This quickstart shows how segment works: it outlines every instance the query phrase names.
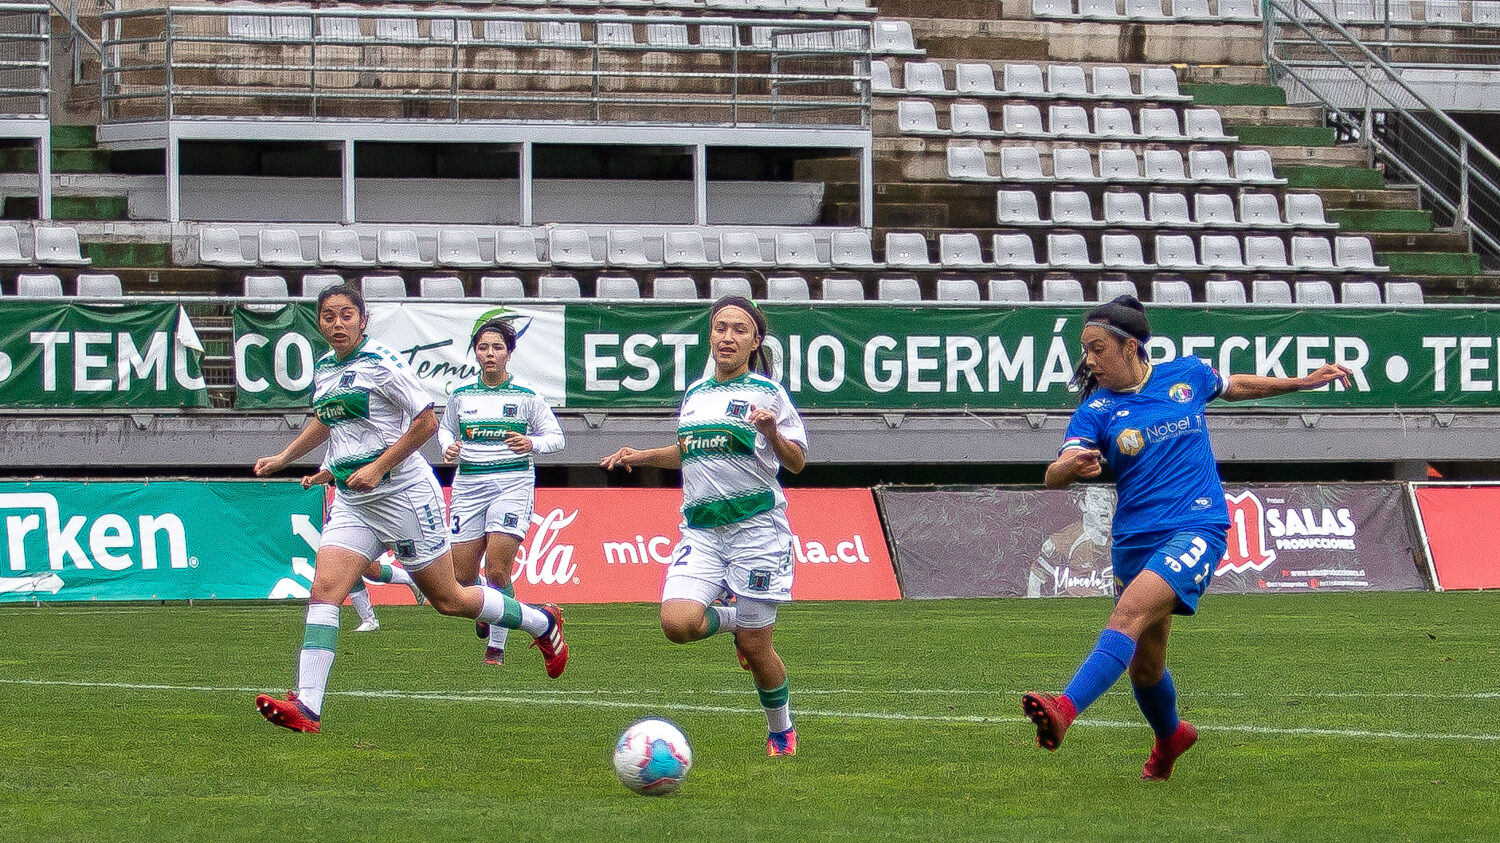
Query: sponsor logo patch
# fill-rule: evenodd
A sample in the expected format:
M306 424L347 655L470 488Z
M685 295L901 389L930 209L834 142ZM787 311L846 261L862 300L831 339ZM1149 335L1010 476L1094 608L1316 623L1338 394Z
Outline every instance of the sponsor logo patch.
M1140 430L1133 428L1126 428L1117 436L1116 443L1118 449L1123 453L1129 456L1134 456L1140 453L1145 445L1145 440Z
M1185 403L1193 399L1194 392L1192 388L1189 384L1179 382L1170 387L1168 394L1171 399L1179 403Z

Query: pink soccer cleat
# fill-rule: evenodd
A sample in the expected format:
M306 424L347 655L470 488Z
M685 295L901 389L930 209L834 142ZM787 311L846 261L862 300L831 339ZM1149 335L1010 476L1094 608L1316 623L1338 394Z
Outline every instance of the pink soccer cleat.
M491 647L487 647L484 654L483 661L485 665L499 666L504 664L504 652L502 648Z
M767 757L794 756L797 752L797 735L795 729L789 729L783 732L769 732L767 743Z
M552 622L547 632L533 641L533 646L539 648L543 656L546 672L549 678L558 678L563 672L569 657L569 650L562 633L563 617L560 607L549 603L539 607L541 611L547 614Z
M261 715L271 723L297 732L314 733L320 732L320 718L311 711L297 699L295 692L288 691L286 699L278 699L266 694L259 695L256 699L256 706Z
M1039 746L1050 751L1055 751L1060 745L1066 731L1078 715L1073 701L1064 695L1054 695L1032 692L1023 695L1023 712L1035 724L1037 731L1037 741Z
M1195 744L1198 736L1196 728L1188 721L1181 721L1176 731L1167 739L1156 738L1151 752L1143 768L1141 778L1148 781L1167 781L1172 773L1175 760Z

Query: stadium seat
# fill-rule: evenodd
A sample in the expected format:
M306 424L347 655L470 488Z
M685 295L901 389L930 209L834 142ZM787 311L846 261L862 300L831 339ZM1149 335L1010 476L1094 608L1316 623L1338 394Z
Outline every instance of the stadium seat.
M928 251L928 246L925 236L919 233L888 232L885 237L885 257L887 265L894 268L921 269L933 268Z
M594 256L591 234L585 229L553 227L548 230L548 259L553 266L570 268L579 267L598 267L604 263Z
M801 276L774 276L766 278L767 290L767 300L776 301L807 301L811 298L807 280Z
M941 301L977 302L981 300L980 289L975 280L964 278L939 278L936 282L936 300Z
M364 257L359 234L357 230L346 228L320 230L318 236L318 265L329 267L358 268L375 266L377 262Z
M893 84L889 64L882 60L872 60L870 64L871 86L871 93L887 94L899 92Z
M376 261L380 266L416 268L429 267L433 265L432 261L425 260L421 257L416 232L405 229L381 229L377 234L377 252Z
M658 276L652 280L652 298L659 299L697 299L697 285L695 280L688 276Z
M1225 134L1220 113L1212 108L1188 108L1183 113L1183 133L1188 139L1201 142L1224 142L1234 140L1234 137Z
M1055 97L1068 98L1084 98L1089 96L1085 71L1081 66L1075 65L1053 64L1047 67L1047 92Z
M595 36L596 42L602 46L632 46L636 44L634 33L634 24L626 22L612 22L602 21L595 24L596 31Z
M702 233L694 228L684 230L668 230L664 236L664 261L667 266L683 268L709 268L718 266L718 262L709 260L706 255L706 246Z
M1138 235L1131 233L1104 233L1100 239L1101 263L1107 269L1131 271L1144 271L1154 269L1154 265L1144 261L1142 244Z
M1159 141L1181 140L1183 136L1177 112L1169 108L1142 108L1138 113L1139 134L1148 140Z
M243 280L243 295L247 297L285 299L290 297L289 288L285 277L278 275L247 275Z
M874 261L869 232L864 230L839 230L831 233L831 266L843 269L874 269L883 268L884 264Z
M921 301L920 283L914 278L908 277L897 277L893 278L883 277L877 280L877 298L882 301L897 301L902 302Z
M1334 292L1332 286L1328 281L1320 279L1306 279L1296 281L1294 288L1295 303L1299 305L1331 305L1335 304Z
M1072 269L1089 269L1098 268L1100 264L1090 261L1087 242L1082 233L1065 232L1050 232L1047 236L1048 264L1054 267Z
M1262 229L1283 227L1284 223L1280 218L1281 210L1277 196L1273 194L1257 193L1242 193L1240 197L1239 220L1242 224L1253 228Z
M1098 283L1096 300L1100 302L1108 302L1121 295L1129 295L1139 299L1138 288L1134 282L1124 278L1116 278L1112 279L1100 279Z
M1002 108L1002 131L1008 136L1048 136L1048 132L1044 129L1040 110L1037 106L1028 104L1005 104Z
M1114 100L1129 99L1135 96L1128 68L1121 66L1110 66L1102 65L1092 68L1092 91L1095 96Z
M1039 19L1056 18L1072 18L1077 16L1073 8L1073 0L1032 0L1032 12L1034 17Z
M259 261L261 265L280 267L311 267L316 265L316 261L305 258L302 251L300 235L293 229L262 228L259 233Z
M1240 239L1234 235L1220 234L1206 234L1199 240L1200 261L1203 266L1211 269L1228 270L1243 270L1247 268L1243 253Z
M412 18L375 18L375 36L377 40L384 41L415 42L422 40L417 20Z
M1326 238L1319 236L1293 236L1291 240L1291 265L1298 270L1310 270L1335 273L1338 269L1334 261L1331 242Z
M1341 283L1340 300L1342 304L1356 304L1360 305L1373 304L1382 304L1380 286L1373 281L1345 281Z
M121 280L118 275L110 273L81 273L76 276L76 295L80 297L99 298L121 298L124 294Z
M1037 269L1043 266L1036 259L1035 246L1030 236L1024 233L997 233L993 235L993 246L994 264L999 267L1009 269Z
M822 292L821 299L825 301L860 301L866 299L862 281L856 278L836 277L831 278L825 277L822 282Z
M425 276L419 279L419 294L421 298L456 299L465 297L466 293L463 281L455 276Z
M1234 178L1242 183L1267 184L1286 184L1286 179L1275 177L1273 164L1269 151L1262 149L1236 149L1233 154L1234 170Z
M1029 288L1024 280L1017 278L991 278L987 284L988 300L994 302L1027 302L1031 300Z
M989 173L983 149L973 146L962 146L949 144L947 148L947 175L951 180L994 181L999 179Z
M1101 180L1094 170L1093 157L1087 148L1054 147L1052 155L1053 177L1056 181L1070 183L1092 182Z
M1001 178L1008 181L1047 181L1041 171L1039 150L1032 146L1017 147L1011 146L1001 148Z
M369 275L361 278L360 283L361 292L367 300L383 299L403 299L407 297L405 282L400 275Z
M1188 157L1188 170L1191 180L1199 182L1231 182L1236 180L1230 175L1228 160L1223 151L1212 149L1196 149L1190 151Z
M974 269L985 268L989 266L984 260L978 235L971 232L943 233L939 235L940 264L945 269Z
M736 47L737 41L734 27L729 25L715 24L703 24L698 27L700 47L718 49L732 49ZM889 81L889 75L887 71L887 81Z
M538 43L545 45L566 46L579 46L585 43L581 29L581 23L576 21L550 21L544 20L540 22Z
M1192 288L1186 281L1156 278L1152 282L1152 303L1192 303Z
M1077 279L1069 277L1049 277L1042 281L1043 301L1055 303L1080 303L1085 301L1081 283Z
M485 267L491 264L481 256L478 233L470 229L440 229L437 234L436 262L439 266L457 268L470 268Z
M1075 106L1051 105L1048 112L1048 131L1055 136L1073 138L1089 138L1093 136L1089 124L1087 112L1083 107Z
M1280 236L1249 234L1244 237L1244 258L1246 265L1254 269L1269 270L1285 270L1290 268L1285 244Z
M1140 75L1140 96L1147 99L1161 101L1190 99L1181 94L1176 71L1171 67L1149 66L1142 68Z
M91 263L91 259L81 255L81 247L76 229L64 226L37 226L35 230L35 262L42 265L87 265Z
M56 274L36 273L21 273L16 276L17 295L22 296L56 298L64 296L61 279Z
M1252 283L1252 301L1257 304L1292 304L1292 296L1288 282L1282 279L1254 279Z
M1247 301L1245 289L1243 283L1237 280L1215 279L1205 281L1205 302L1212 304L1245 304Z
M1051 222L1055 224L1064 224L1076 226L1091 226L1096 222L1090 197L1088 193L1081 191L1055 190L1050 193L1050 208Z
M723 230L720 235L720 265L727 267L756 268L773 266L773 262L765 259L760 238L756 232L743 230Z
M1119 182L1133 182L1142 180L1140 161L1135 150L1128 149L1100 149L1099 154L1099 175L1101 179Z
M1047 93L1043 80L1043 73L1041 67L1035 64L1005 63L1002 68L1003 84L1003 93L1010 96L1026 96L1043 97Z
M1121 19L1117 0L1078 0L1078 16L1086 19L1112 21Z
M1395 305L1404 306L1425 304L1424 295L1420 283L1412 281L1388 281L1385 285L1385 300L1388 305Z
M742 276L716 276L711 277L709 282L710 298L716 300L728 296L738 296L748 299L753 298L753 290L750 280ZM807 284L803 281L804 290Z
M344 284L345 280L341 275L334 273L318 273L305 273L301 279L301 296L305 298L316 298L327 288Z
M1177 149L1147 149L1143 155L1144 177L1146 181L1156 183L1181 183L1189 181L1185 173L1182 155Z
M998 190L997 195L997 222L1003 225L1033 226L1049 222L1040 218L1036 194L1029 190Z
M488 300L511 300L525 298L525 287L521 278L509 275L503 276L486 275L480 278L480 298Z
M495 264L499 266L518 268L540 267L547 264L538 257L537 239L532 230L525 228L508 228L500 228L496 234L496 257Z
M317 17L319 38L323 40L355 42L364 40L365 37L361 29L359 19L352 17Z
M1148 195L1148 217L1151 222L1159 226L1168 226L1178 228L1195 226L1191 220L1187 196L1180 193L1153 193Z
M819 257L816 240L811 232L778 232L775 236L775 266L786 268L825 268L828 264Z
M1196 248L1192 238L1186 235L1174 234L1157 234L1155 238L1154 251L1156 264L1163 269L1188 270L1202 269L1203 265L1198 262Z
M1100 138L1121 140L1126 139L1136 139L1140 137L1135 130L1131 113L1127 108L1099 106L1094 109L1095 132Z
M1337 266L1345 270L1354 270L1370 272L1387 272L1387 267L1376 264L1371 242L1368 237L1342 235L1335 237L1334 247Z
M546 275L538 278L537 286L539 298L558 299L572 299L581 298L581 288L576 277L569 275Z
M637 279L631 276L614 276L600 275L595 282L595 297L602 299L641 299L641 291Z
M245 257L242 244L238 230L227 227L203 227L198 230L198 235L200 262L207 265L229 267L246 267L255 265L255 260ZM15 229L8 226L0 226L0 263L14 263L18 261L11 257L10 240L15 236ZM20 258L18 242L15 249L15 258Z
M1168 16L1163 12L1162 0L1125 0L1125 16L1131 20L1154 21L1158 22L1167 20Z
M949 114L951 133L957 136L989 136L998 134L991 129L988 109L984 104L955 102L949 107Z
M1319 194L1286 194L1285 200L1286 223L1298 228L1337 228L1336 224L1329 222L1326 218L1323 202Z
M1194 220L1198 225L1219 228L1232 228L1238 226L1232 195L1219 193L1199 193L1193 196Z
M1103 197L1103 222L1108 225L1143 226L1148 224L1143 196L1137 193L1106 192Z
M1459 0L1426 0L1424 21L1429 24L1450 25L1463 23L1462 9Z
M934 62L917 62L907 61L903 68L903 88L907 93L926 94L945 94L950 92L946 87L941 65Z
M663 23L648 23L646 29L646 42L649 46L662 47L678 47L685 48L690 46L688 30L687 26L683 24Z
M607 262L609 266L632 268L657 268L663 265L661 261L653 260L647 256L645 238L641 231L634 229L610 229L607 234Z
M958 94L972 96L995 96L1000 92L996 89L994 71L989 64L960 62L955 65L955 89Z
M902 20L877 20L874 24L872 36L872 52L879 54L893 54L917 52L910 23Z

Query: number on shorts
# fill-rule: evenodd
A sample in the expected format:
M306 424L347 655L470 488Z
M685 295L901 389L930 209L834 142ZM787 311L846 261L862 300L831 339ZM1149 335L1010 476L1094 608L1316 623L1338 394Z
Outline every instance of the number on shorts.
M1175 573L1179 573L1186 569L1194 568L1207 550L1207 545L1203 538L1194 536L1190 549L1175 559L1167 557L1167 566Z
M459 515L455 513L452 517L452 524L451 533L454 535L459 535L461 528L461 519Z

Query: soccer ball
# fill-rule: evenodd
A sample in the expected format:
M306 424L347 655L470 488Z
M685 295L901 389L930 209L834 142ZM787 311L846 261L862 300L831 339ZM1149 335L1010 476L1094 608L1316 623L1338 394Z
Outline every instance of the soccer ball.
M627 728L616 744L613 755L614 768L622 783L633 792L643 795L663 795L675 791L684 779L692 765L692 752L686 737L675 724L661 718L647 718L634 723Z

